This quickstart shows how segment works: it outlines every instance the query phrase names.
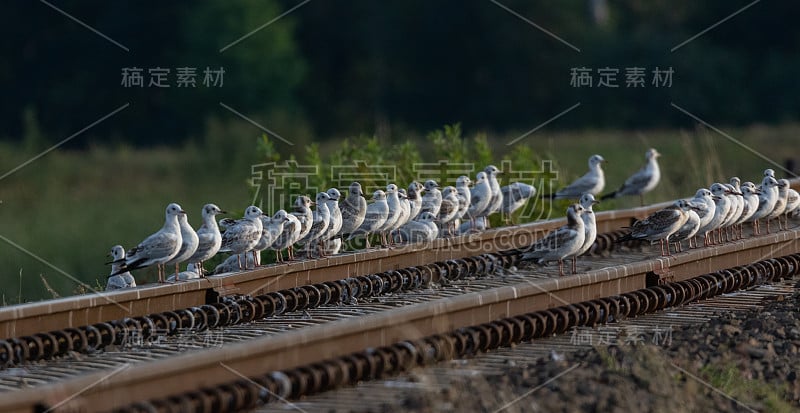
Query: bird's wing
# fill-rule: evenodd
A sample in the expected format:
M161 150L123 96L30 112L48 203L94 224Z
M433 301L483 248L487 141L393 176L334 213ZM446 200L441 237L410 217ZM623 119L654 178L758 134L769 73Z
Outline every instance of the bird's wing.
M584 193L589 192L596 187L598 180L598 176L590 172L575 180L566 187L556 192L556 197L566 197L575 198L579 197Z
M177 235L166 231L160 231L147 238L135 248L135 252L134 256L139 259L144 258L146 259L153 258L165 257L173 254L178 248L179 241Z
M643 188L649 183L652 178L652 174L644 167L637 172L633 175L628 178L618 192L621 194L627 193L627 191L632 191L635 193L639 191Z

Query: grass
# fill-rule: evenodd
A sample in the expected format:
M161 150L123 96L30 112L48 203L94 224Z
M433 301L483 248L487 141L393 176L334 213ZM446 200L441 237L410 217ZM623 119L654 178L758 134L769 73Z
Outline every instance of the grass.
M330 142L302 149L277 144L268 149L248 124L237 129L211 124L207 137L195 139L180 149L168 148L133 149L125 146L93 147L85 151L55 150L2 180L0 190L1 236L9 241L0 239L0 291L6 304L74 294L103 287L108 271L105 254L116 243L129 248L162 225L164 207L174 200L189 212L190 224L200 226L199 209L210 201L236 214L252 202L251 165L269 159L296 159L301 162L350 162L358 159L388 163L417 160L435 162L447 151L459 150L462 162L475 162L481 169L488 158L499 164L502 159L510 159L517 168L540 168L542 160L551 159L558 173L558 186L584 174L588 157L597 152L606 158L607 193L644 163L644 152L651 146L661 151L662 181L656 193L646 195L646 202L657 202L693 194L697 187L735 175L756 181L766 167L778 168L717 133L705 130L621 132L593 131L562 133L537 132L511 147L505 144L519 134L483 137L478 135L461 138L462 131L451 129L395 144L383 139L353 140L348 153L342 153ZM755 126L726 132L781 164L788 155L796 154L799 125L774 127ZM3 174L37 154L36 148L0 143L0 163ZM601 204L600 209L636 206L639 199L625 198ZM138 282L155 280L155 271L146 270L135 273ZM407 187L406 176L414 171L400 163L399 183ZM553 209L559 214L568 203L564 200Z
M776 386L759 380L743 378L743 373L733 364L723 366L706 365L701 370L701 375L713 386L734 399L743 403L748 404L755 402L762 404L766 411L778 413L797 411L788 401L784 396L787 392L788 388L786 384Z

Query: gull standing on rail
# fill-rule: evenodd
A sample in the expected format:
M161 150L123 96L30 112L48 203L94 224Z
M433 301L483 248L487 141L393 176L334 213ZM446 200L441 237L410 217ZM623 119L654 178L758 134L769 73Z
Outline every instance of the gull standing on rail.
M765 217L767 224L767 230L769 234L770 221L777 218L778 220L778 231L782 230L780 217L785 212L788 198L788 191L790 184L787 179L780 179L777 186L778 190L778 196L773 210Z
M754 231L754 235L760 235L760 230L758 220L764 218L773 211L778 200L778 190L777 192L778 183L774 178L768 175L765 170L765 175L760 186L758 188L759 192L759 206L749 220L753 222ZM769 226L767 229L767 233L769 233Z
M263 214L260 218L262 222L262 231L260 240L253 249L254 253L254 266L261 266L261 252L271 247L283 231L284 225L288 220L288 215L285 210L279 210L271 217Z
M753 183L748 181L742 184L741 188L743 204L743 210L738 220L734 223L738 228L738 235L739 239L743 239L743 227L744 223L749 221L749 220L757 210L759 203L758 196L759 192Z
M788 227L788 221L791 216L794 215L800 206L800 194L795 190L790 187L787 191L787 204L786 209L784 214L785 218L785 223L787 229Z
M470 186L472 182L468 176L462 175L457 178L456 183L456 187L457 197L459 201L459 206L455 224L457 227L466 215L467 217L467 211L471 204L471 191Z
M302 195L297 197L293 206L294 210L292 213L297 217L301 224L300 235L301 240L305 238L310 231L313 224L314 216L311 207L313 203L309 197L304 195Z
M380 229L386 221L389 211L388 205L385 192L381 190L376 190L373 194L372 198L374 202L368 205L363 223L355 230L351 233L347 240L351 240L360 235L364 235L366 243L366 249L370 248L369 239L370 234L374 233Z
M206 204L201 211L202 215L203 223L196 233L198 238L198 246L194 253L186 260L190 264L195 264L199 275L203 276L204 273L203 262L215 256L221 247L222 238L215 215L227 213L214 204Z
M686 211L687 217L686 223L682 226L676 232L669 236L668 243L674 243L675 245L676 252L682 252L682 247L681 242L684 240L688 240L689 248L692 248L692 241L700 228L701 221L697 211L699 208L689 201L681 199L677 201L681 209Z
M589 171L566 187L558 191L546 196L551 199L577 199L586 193L596 196L605 188L605 177L601 165L607 161L601 155L595 154L588 158Z
M226 230L222 234L222 245L220 249L221 252L227 252L238 256L242 254L246 256L248 252L252 251L254 265L256 261L254 248L261 239L263 228L261 217L263 213L261 209L255 206L250 206L246 208L243 219L233 220L228 219L223 220ZM243 264L241 259L238 259L239 269L248 269L247 260Z
M325 192L320 192L316 195L315 202L316 208L313 213L312 223L308 232L299 242L306 244L307 255L308 259L313 257L313 252L315 249L319 251L322 248L317 248L321 237L326 233L330 220L330 212L326 203L331 197Z
M289 213L285 215L287 219L284 224L282 232L272 244L271 249L276 250L276 262L280 263L284 262L282 251L287 248L287 259L291 261L295 259L293 246L300 238L302 225L298 217ZM282 209L277 212L283 211Z
M430 212L421 212L414 220L410 221L405 225L397 230L403 239L407 239L409 243L430 242L436 239L439 233L439 229L436 224L436 218Z
M583 245L586 235L582 216L584 212L584 208L579 204L572 204L567 211L567 224L549 233L543 238L530 247L523 251L522 260L533 260L540 265L544 265L549 261L557 260L559 264L559 275L564 276L563 265L563 260L568 257L573 256Z
M178 216L186 214L177 203L172 203L167 206L165 213L165 223L159 231L149 236L135 247L127 251L126 258L111 263L121 264L116 273L135 270L153 265L157 266L159 283L164 283L164 264L176 255L181 247L182 239Z
M112 258L111 270L111 274L108 278L107 282L106 291L110 291L120 289L136 287L136 283L134 278L129 271L117 272L121 269L122 261L125 257L125 251L123 247L119 245L116 245L112 247L108 256Z
M409 222L410 212L411 206L408 200L407 193L405 189L402 188L398 189L399 207L399 213L398 218L394 225L393 225L389 235L389 240L391 244L395 244L395 235L397 235L397 230L408 222ZM402 242L402 239L399 240Z
M645 166L628 178L622 186L614 192L604 195L600 200L605 200L611 198L628 195L639 195L642 207L644 204L643 195L656 187L660 180L660 168L657 159L661 154L655 149L651 148L646 153L647 162Z
M482 171L477 173L475 185L471 190L470 206L467 211L467 214L470 219L470 227L475 230L476 226L476 222L488 207L491 200L491 187L486 172ZM485 230L486 226L481 225Z
M690 200L691 206L698 216L699 220L698 230L694 236L702 235L704 239L704 245L707 245L707 232L701 232L701 229L706 227L714 217L716 205L712 197L713 196L709 189L701 188L696 191L695 197ZM695 247L699 246L697 238L694 241Z
M497 177L501 172L495 165L489 165L484 170L486 173L491 189L491 199L487 208L482 215L486 221L485 224L488 229L490 226L488 219L489 216L494 213L499 212L503 204L503 193Z
M339 206L341 211L342 219L342 226L340 232L341 235L348 235L357 229L363 223L367 208L367 203L363 193L361 184L358 182L353 182L349 187L347 196Z
M704 226L701 226L698 232L702 234L706 234L706 238L704 240L704 246L712 245L717 243L714 238L714 234L716 231L718 241L721 242L721 238L719 237L722 224L729 212L731 207L730 200L726 196L729 191L725 186L720 183L714 183L710 188L715 205L713 218Z
M164 264L165 267L175 265L175 276L180 272L179 267L180 264L188 260L196 251L199 243L199 239L195 230L189 225L187 214L182 214L178 216L181 235L181 246L178 253L172 258Z
M451 236L455 235L456 229L453 225L458 213L459 207L459 202L456 188L452 186L446 186L442 192L442 200L441 205L437 219L441 230L440 233L441 236Z
M593 211L593 205L599 203L592 194L587 192L580 197L580 204L584 209L582 216L582 220L584 224L585 239L581 247L572 255L572 272L577 273L577 257L587 252L591 248L595 241L597 236L596 217Z
M635 222L630 228L630 232L624 236L619 238L616 242L624 242L630 240L637 240L660 241L662 257L672 255L667 241L670 235L676 232L685 224L688 219L688 215L689 203L684 200L678 200L672 205L664 209L657 211L646 218Z
M424 188L424 186L418 182L414 181L409 186L407 190L407 194L410 206L409 222L414 219L419 215L422 208L422 199Z
M501 188L502 198L502 205L500 211L503 216L506 223L513 222L512 216L513 212L520 208L531 198L536 195L536 189L534 186L519 182L515 182ZM587 207L583 205L585 209Z
M336 188L329 188L327 192L329 199L326 204L328 207L330 215L330 219L327 232L322 238L323 242L322 252L323 256L328 256L327 252L328 248L326 248L327 242L340 234L343 226L343 218L341 210L339 206L339 200L341 197L340 191Z
M422 204L420 212L430 212L433 216L438 216L442 200L442 196L441 192L438 188L439 186L437 182L433 180L427 180L424 185L424 193L422 197Z
M378 230L381 234L382 245L387 246L391 244L390 236L392 231L393 231L399 227L397 224L403 212L399 195L399 188L394 184L390 183L387 186L385 191L388 209L387 219L384 223Z

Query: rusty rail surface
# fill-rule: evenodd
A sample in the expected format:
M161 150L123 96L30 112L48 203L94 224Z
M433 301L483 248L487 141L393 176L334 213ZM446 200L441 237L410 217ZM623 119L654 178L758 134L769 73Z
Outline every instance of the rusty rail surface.
M522 247L530 244L543 233L564 224L565 218L491 229L481 233L446 239L438 239L428 245L406 245L395 248L347 253L326 258L270 265L253 270L215 276L164 285L152 284L129 290L95 293L0 308L0 339L31 335L37 333L174 310L199 306L217 301L217 297L235 294L255 295L305 285L376 273L439 261L443 261ZM611 232L630 225L633 220L642 218L668 204L664 203L643 207L597 213L598 232Z
M626 294L649 287L656 288L668 281L683 282L690 278L716 271L779 257L785 257L800 252L800 230L793 229L717 246L692 250L669 257L661 257L591 271L573 276L521 283L385 312L306 328L271 337L265 337L202 351L191 352L156 363L143 363L120 369L89 374L68 381L0 396L0 411L31 412L34 406L66 411L102 411L148 399L161 398L257 376L273 371L280 371L321 362L372 348L423 338L536 311L560 308L570 304ZM759 264L757 268L782 274L797 269L796 259L792 258L796 264ZM707 287L719 289L716 282L706 281ZM649 296L636 293L645 302ZM747 272L752 278L758 271Z

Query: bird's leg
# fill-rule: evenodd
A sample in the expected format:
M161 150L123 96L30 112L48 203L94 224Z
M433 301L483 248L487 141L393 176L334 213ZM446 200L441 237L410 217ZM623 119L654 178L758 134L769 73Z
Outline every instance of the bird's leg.
M559 261L559 276L564 276L563 265L563 259L559 258L558 263Z
M576 263L577 259L577 255L575 256L573 256L572 263L572 274L576 274L577 272L577 267Z
M367 233L365 237L365 249L369 249L370 248L369 235L371 234Z
M177 282L179 271L179 264L176 263L175 266L175 272L176 280Z
M766 220L766 233L769 234L771 233L770 226L770 221L771 221L768 217Z
M490 227L490 222L488 216L488 215L483 217L485 229L489 229Z

